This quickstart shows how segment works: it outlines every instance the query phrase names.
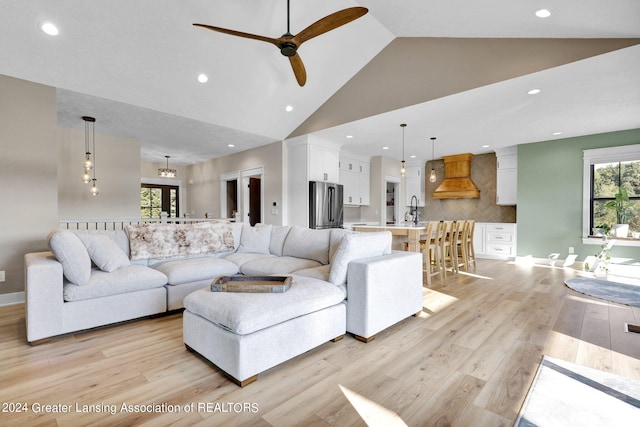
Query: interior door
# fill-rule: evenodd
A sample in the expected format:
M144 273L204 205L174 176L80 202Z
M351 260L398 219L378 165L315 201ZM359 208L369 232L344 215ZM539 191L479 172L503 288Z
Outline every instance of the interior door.
M249 222L252 227L257 223L261 222L261 181L260 177L250 177L249 182Z

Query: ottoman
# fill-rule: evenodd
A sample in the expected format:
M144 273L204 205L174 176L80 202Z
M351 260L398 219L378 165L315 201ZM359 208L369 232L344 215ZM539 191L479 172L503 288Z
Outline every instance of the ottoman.
M186 348L199 354L222 370L231 380L242 387L256 380L259 373L301 354L328 341L337 341L343 337L346 331L345 289L315 278L293 275L291 287L285 293L246 293L212 292L205 288L192 293L184 298L183 329L183 338Z

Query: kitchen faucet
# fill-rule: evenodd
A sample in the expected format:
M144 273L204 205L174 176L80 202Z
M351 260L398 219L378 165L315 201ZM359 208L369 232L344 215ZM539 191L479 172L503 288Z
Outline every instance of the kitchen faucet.
M417 226L419 221L418 202L417 196L416 195L412 195L411 202L410 211L413 216L413 220L415 225ZM415 209L413 203L413 202L415 198Z

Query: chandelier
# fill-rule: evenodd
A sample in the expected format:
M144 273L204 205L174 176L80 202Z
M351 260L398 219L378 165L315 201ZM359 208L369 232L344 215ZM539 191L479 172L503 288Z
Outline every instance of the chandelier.
M98 195L99 191L96 184L95 165L96 156L95 141L95 118L87 116L83 116L82 118L85 122L85 158L83 164L84 172L82 176L82 182L86 184L91 182L92 184L90 191L93 196Z
M177 176L177 171L174 169L170 169L169 166L169 160L170 156L166 155L168 156L165 156L166 160L166 168L159 168L158 171L158 175L162 177L164 177L173 178Z

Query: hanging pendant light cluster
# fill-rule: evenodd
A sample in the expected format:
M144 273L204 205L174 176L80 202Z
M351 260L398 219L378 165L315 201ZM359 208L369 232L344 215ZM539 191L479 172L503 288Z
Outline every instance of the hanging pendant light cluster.
M406 172L406 163L404 157L405 146L404 135L407 124L404 123L399 125L402 127L402 151L401 172L401 176L404 177Z
M158 175L162 177L164 177L173 178L177 176L177 172L176 169L170 169L168 163L170 156L167 155L165 156L166 160L166 168L159 168L158 171Z
M92 183L90 191L93 196L98 195L99 190L96 184L97 179L95 173L96 169L95 165L96 159L95 136L95 118L87 116L83 116L82 118L85 122L85 159L83 164L84 170L82 177L82 182L86 184Z
M434 182L435 182L437 178L435 170L435 143L436 137L431 137L432 145L432 169L431 169L429 181L433 183Z

